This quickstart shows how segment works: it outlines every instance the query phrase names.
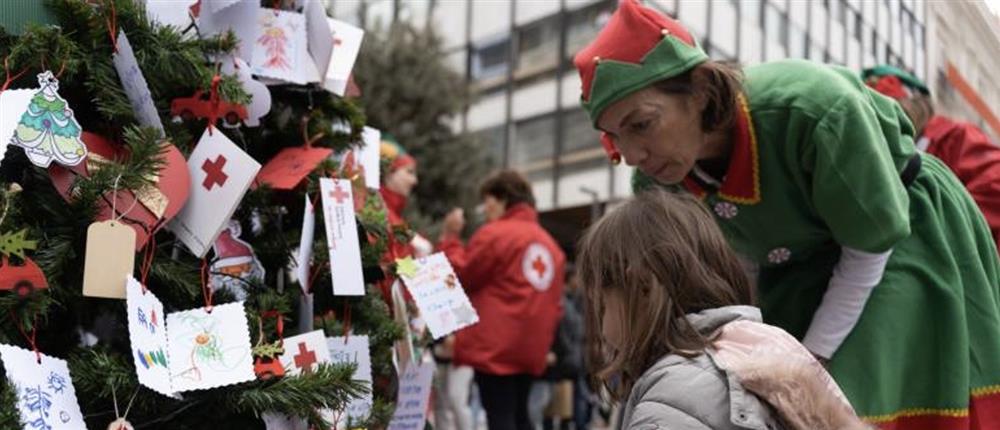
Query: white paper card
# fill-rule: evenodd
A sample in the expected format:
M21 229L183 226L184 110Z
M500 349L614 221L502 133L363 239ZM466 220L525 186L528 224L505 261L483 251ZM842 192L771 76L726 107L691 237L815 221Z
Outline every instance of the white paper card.
M253 43L253 58L251 62L254 74L297 84L305 84L308 80L306 65L302 60L309 59L307 47L306 28L305 18L302 14L266 8L260 8L254 21L258 26L258 37Z
M359 161L364 169L366 185L369 188L380 189L380 157L381 131L377 129L365 126L363 130L362 135L363 146L360 150Z
M244 123L247 127L256 127L260 125L260 118L266 115L270 112L272 102L269 88L263 83L253 79L251 68L243 59L234 57L227 61L223 61L222 72L231 75L236 75L245 91L251 95L251 101L247 108L248 116Z
M137 119L140 124L158 129L163 136L164 131L162 123L151 96L148 85L138 64L135 55L124 30L120 30L116 40L118 52L113 54L113 62L125 92L131 104Z
M312 373L319 363L329 363L331 357L327 347L326 338L322 330L317 330L284 339L284 353L279 357L287 375L293 376L303 373Z
M163 305L151 291L143 291L142 285L135 279L130 277L126 284L128 326L132 351L131 351L139 382L149 388L161 394L172 397L176 395L171 387L167 337L164 316Z
M268 412L261 415L266 430L309 430L308 424L303 418L292 417L282 414Z
M35 352L26 350L15 346L0 344L0 353L9 383L16 387L17 397L17 407L25 429L87 430L84 422L66 361L42 354L40 364Z
M333 33L333 51L325 75L324 88L340 96L344 96L350 75L361 47L364 31L360 28L339 20L330 18L329 23Z
M318 75L324 75L329 64L333 48L332 30L329 23L327 14L320 0L305 0L306 2L303 11L306 17L306 21L308 37L308 50L313 61L317 68Z
M347 337L333 337L327 338L327 341L331 362L336 364L347 363L354 363L357 367L352 379L364 381L369 392L360 398L352 399L346 409L346 417L356 421L364 420L368 417L373 402L371 393L372 379L369 337L364 335L354 335Z
M310 270L313 253L313 245L315 229L315 210L308 193L305 197L305 205L304 209L302 230L299 248L296 261L296 268L295 273L304 294L310 294L311 290L311 281Z
M353 202L351 181L343 179L321 178L320 182L327 240L332 275L333 291L334 295L365 295L363 274L359 242Z
M169 345L170 368L173 389L179 392L191 390L206 389L248 381L256 379L253 363L247 317L244 311L243 301L213 307L210 313L204 307L167 314L168 341Z
M147 15L150 21L159 23L161 25L171 25L177 27L182 30L188 27L192 21L190 14L190 7L198 0L146 0L146 7Z
M188 164L191 180L191 189L188 201L176 218L170 223L169 228L187 247L196 257L203 258L232 216L245 193L261 167L255 160L240 149L219 130L212 131L206 130L188 160Z
M0 160L2 160L6 152L7 148L13 137L20 120L30 104L31 100L38 90L36 89L18 89L16 90L7 90L0 92Z
M237 55L251 64L253 60L254 44L259 35L259 27L256 22L260 9L260 0L236 0L235 4L233 0L202 0L203 4L198 21L198 26L202 36L210 36L232 30L240 42L238 46Z
M431 362L406 366L405 371L399 379L399 387L396 409L387 430L418 430L424 428L431 384L435 363Z
M453 332L479 322L478 314L472 306L450 264L443 253L436 253L416 261L419 270L411 277L402 274L402 279L410 292L420 312L421 317L426 321L428 328L435 339L441 338Z

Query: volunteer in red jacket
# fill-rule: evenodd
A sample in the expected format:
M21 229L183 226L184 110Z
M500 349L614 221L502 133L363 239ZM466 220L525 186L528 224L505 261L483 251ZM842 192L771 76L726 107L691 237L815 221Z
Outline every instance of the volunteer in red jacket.
M458 332L455 347L455 362L473 367L490 430L531 429L527 406L532 380L543 373L546 367L546 360L561 313L561 298L565 257L554 239L540 226L530 185L518 172L506 170L492 175L483 184L480 191L487 221L471 238L465 247L458 237L465 223L461 210L455 210L446 217L438 248L446 253L480 318L478 324Z
M985 133L973 124L952 119L935 113L928 87L916 77L896 67L884 65L865 70L862 75L868 85L883 94L898 100L920 136L916 142L917 148L938 157L952 170L965 186L986 218L995 241L1000 245L1000 147L993 143Z

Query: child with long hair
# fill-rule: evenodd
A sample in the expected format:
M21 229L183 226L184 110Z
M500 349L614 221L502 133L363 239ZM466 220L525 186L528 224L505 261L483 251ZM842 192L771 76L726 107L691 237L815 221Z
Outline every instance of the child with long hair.
M594 385L603 385L615 400L622 403L619 428L624 429L837 429L861 429L865 428L825 370L802 345L781 329L761 323L760 311L754 306L753 288L736 257L706 208L690 195L653 191L641 194L603 217L588 230L581 242L577 265L587 301L587 347Z

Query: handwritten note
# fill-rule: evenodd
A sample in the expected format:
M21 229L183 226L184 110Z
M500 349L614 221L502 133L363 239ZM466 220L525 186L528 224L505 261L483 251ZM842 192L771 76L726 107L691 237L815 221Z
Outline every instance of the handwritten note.
M397 399L397 407L387 430L418 430L424 428L432 378L435 365L434 363L424 363L419 365L409 365L399 380L399 389Z
M402 279L410 292L428 328L435 339L441 338L453 332L479 322L478 313L472 306L450 264L443 253L437 253L417 260L417 271L411 275L402 275Z
M372 380L371 363L368 336L360 335L354 335L346 338L342 337L327 337L327 345L329 349L331 363L353 363L357 366L352 379L364 381L369 392L360 398L352 399L346 409L346 416L355 421L364 420L369 414L373 403L371 391Z
M140 124L158 129L163 135L164 129L155 105L152 99L148 85L138 64L133 50L124 31L120 30L116 40L117 46L117 53L113 54L113 62L136 117Z

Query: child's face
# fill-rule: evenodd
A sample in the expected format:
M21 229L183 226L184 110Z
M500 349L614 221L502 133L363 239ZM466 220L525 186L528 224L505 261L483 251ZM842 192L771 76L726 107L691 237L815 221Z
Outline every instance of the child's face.
M605 295L604 300L604 311L602 317L602 337L607 345L616 350L620 350L622 336L623 302L620 292L614 291Z

